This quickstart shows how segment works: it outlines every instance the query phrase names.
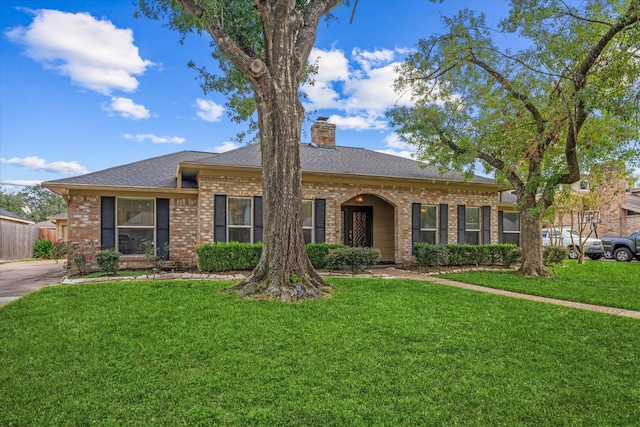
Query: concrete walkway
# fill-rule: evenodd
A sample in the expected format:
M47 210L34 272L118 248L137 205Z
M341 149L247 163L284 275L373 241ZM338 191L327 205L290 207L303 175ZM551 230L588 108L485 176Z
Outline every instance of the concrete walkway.
M544 297L525 294L515 292L469 284L429 276L425 276L423 280L429 281L443 285L450 286L482 292L495 294L517 298L530 300L558 305L616 315L620 316L636 318L640 319L640 311L636 311L589 304Z
M64 274L64 260L30 260L28 261L17 261L4 263L0 264L0 306L16 299L25 294L33 292L43 287L58 284Z

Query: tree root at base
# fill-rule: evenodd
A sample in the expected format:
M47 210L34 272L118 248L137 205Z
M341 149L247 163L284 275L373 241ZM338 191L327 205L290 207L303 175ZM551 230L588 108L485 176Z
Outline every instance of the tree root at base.
M311 274L307 273L305 279L295 281L274 278L265 273L258 273L254 272L241 282L222 290L222 292L230 292L239 291L242 298L270 299L288 302L299 301L306 299L317 299L329 296L333 286L326 283L315 271Z

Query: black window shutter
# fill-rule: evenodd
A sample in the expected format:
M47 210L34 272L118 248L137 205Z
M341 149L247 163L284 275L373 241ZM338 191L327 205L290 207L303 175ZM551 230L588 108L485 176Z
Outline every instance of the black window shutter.
M491 244L491 206L482 206L482 242L480 243L487 244Z
M227 195L214 195L214 242L226 242L226 203Z
M322 198L316 198L315 201L315 221L314 219L315 228L314 232L315 236L315 243L324 243L326 240L325 230L326 216L326 199Z
M104 195L101 199L101 230L100 239L101 247L108 249L116 249L115 246L115 197L105 197Z
M499 211L498 214L498 225L499 243L504 243L503 223L503 211Z
M448 204L439 204L439 238L438 242L441 244L448 244Z
M253 243L261 242L263 235L263 217L262 200L262 196L254 196L254 213L253 236Z
M421 203L412 203L412 214L411 219L412 217L411 228L412 231L411 236L411 244L412 254L415 254L415 244L421 242L420 235L420 225Z
M163 259L168 260L169 258L169 223L170 225L169 216L169 199L160 199L156 199L156 225L157 255Z
M466 225L465 222L466 218L465 211L465 205L457 205L457 218L458 240L458 244L464 244L466 239L465 238L465 229Z

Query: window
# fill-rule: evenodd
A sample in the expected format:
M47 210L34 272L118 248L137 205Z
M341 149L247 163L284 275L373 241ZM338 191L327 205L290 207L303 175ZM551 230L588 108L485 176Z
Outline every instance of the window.
M303 230L304 240L305 244L313 243L313 233L314 227L313 214L314 208L312 200L302 200L302 214Z
M147 199L117 198L116 215L117 239L116 243L118 251L125 255L139 253L142 245L146 243L154 246L155 238L155 199Z
M420 210L420 241L427 243L437 243L437 207L430 205L421 205Z
M509 243L514 244L520 246L520 212L503 212L503 221L502 228L503 230L502 243Z
M228 234L227 239L228 242L237 242L252 243L252 198L235 198L229 197L227 200L227 207L228 225L227 230Z
M480 207L465 207L465 243L470 244L480 244L480 233L481 229L480 212Z

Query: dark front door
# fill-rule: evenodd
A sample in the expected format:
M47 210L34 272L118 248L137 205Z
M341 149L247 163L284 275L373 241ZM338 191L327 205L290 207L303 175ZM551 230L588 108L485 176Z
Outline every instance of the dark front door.
M373 208L365 206L344 206L342 209L342 236L344 245L352 247L372 247L372 224Z

